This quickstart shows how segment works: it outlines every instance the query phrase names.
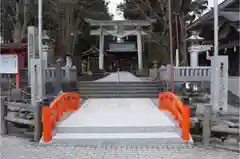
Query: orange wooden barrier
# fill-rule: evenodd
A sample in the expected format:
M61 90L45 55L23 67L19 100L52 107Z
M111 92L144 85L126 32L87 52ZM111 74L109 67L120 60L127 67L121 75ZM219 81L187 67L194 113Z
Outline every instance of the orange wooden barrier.
M79 102L80 96L78 93L69 92L65 92L60 95L55 99L53 100L49 106L43 106L42 109L42 115L43 133L43 141L45 142L49 142L52 138L52 131L55 127L56 122L59 121L64 114L64 112L74 111L75 110L79 109L80 105L80 100Z
M158 103L159 101L159 109L164 110L171 112L174 118L174 119L179 121L179 126L182 130L182 139L186 141L188 141L190 137L189 135L190 133L190 107L186 105L185 106L182 102L174 93L170 92L160 92L158 96L159 98Z

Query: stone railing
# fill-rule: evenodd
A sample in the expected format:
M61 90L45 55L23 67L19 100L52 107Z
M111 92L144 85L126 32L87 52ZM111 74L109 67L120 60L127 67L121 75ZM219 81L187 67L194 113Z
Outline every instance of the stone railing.
M174 67L174 81L210 81L211 71L211 67L205 66L207 67ZM160 80L167 80L165 81L171 80L171 66L169 65L166 67L162 67L158 69L151 69L150 72L150 76L157 79L157 78Z
M175 67L174 70L174 77L175 81L210 81L211 69L211 67L194 67L196 68L188 67Z
M69 69L65 68L62 68L61 71L62 76L61 81L65 82L69 81L69 82L78 80L77 79L77 71L75 67ZM54 82L56 79L56 74L55 67L47 67L49 68L45 69L45 77L46 82ZM20 81L23 82L27 82L28 80L28 69L26 68L21 68L20 71ZM6 74L1 74L1 79L4 80L8 81L9 79L9 77L14 81L15 80L15 76L14 74L10 75L10 76Z
M76 68L74 67L69 69L65 68L62 68L61 70L61 74L62 76L61 81L76 81L77 79L77 75ZM51 82L51 81L55 81L56 77L56 74L55 67L48 67L45 71L45 75L46 81Z

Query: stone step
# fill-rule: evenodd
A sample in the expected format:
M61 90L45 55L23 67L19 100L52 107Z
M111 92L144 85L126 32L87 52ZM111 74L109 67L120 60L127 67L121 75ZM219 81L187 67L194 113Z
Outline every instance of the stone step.
M180 130L180 129L174 126L88 126L70 125L58 125L56 129L56 132L59 133L97 133L145 133L170 132L178 132L179 135L181 133Z
M132 87L126 88L113 88L109 89L108 87L103 87L105 88L90 88L92 89L86 88L80 88L79 91L81 95L89 95L101 94L99 95L108 94L121 94L138 95L144 94L148 95L149 94L154 95L154 97L158 95L159 92L163 91L163 89L159 89L155 87L156 88L130 88Z
M59 144L80 145L86 144L90 145L92 144L107 143L115 144L124 143L128 143L135 144L133 143L156 144L183 144L184 142L181 138L177 133L167 132L160 132L158 133L58 133L54 136L52 141L50 141L54 144Z
M121 87L117 86L113 87L91 87L81 86L83 87L79 87L80 92L81 91L90 90L94 91L103 90L107 90L111 91L113 90L117 91L128 90L147 90L145 91L152 90L159 90L162 88L160 87L155 86L147 87L138 86L136 87L123 86Z
M166 87L164 82L156 81L124 81L119 83L115 81L96 81L92 82L84 81L86 82L80 81L82 82L78 82L78 88L81 95L81 97L86 98L155 98L157 97L159 92L164 91Z
M161 85L153 85L149 86L143 85L132 85L134 86L130 85L117 85L103 86L99 85L101 86L94 86L96 85L91 86L85 85L86 86L81 86L77 88L87 88L91 89L98 88L105 88L114 89L116 88L120 89L122 88L127 89L129 88L134 89L138 89L143 88L141 89L154 88L161 88Z
M152 90L132 90L128 89L130 90L81 90L79 91L81 95L82 93L86 94L90 94L88 93L95 94L100 94L98 93L105 94L122 94L122 93L126 94L124 93L129 94L158 94L159 92L159 90L154 90L156 89Z
M114 86L112 87L121 86L162 86L166 84L165 82L159 82L161 81L154 82L150 81L152 82L147 81L143 82L142 81L140 82L123 82L119 81L121 82L79 82L77 83L79 87L84 86L97 86L101 87L110 86L108 87Z
M89 94L85 94L80 92L81 96L81 98L157 98L158 96L158 94L157 93L153 93L145 94L147 93L140 94L136 94L134 93L130 94L124 93L118 94L117 92L113 93L101 94L102 93L95 94L91 93Z

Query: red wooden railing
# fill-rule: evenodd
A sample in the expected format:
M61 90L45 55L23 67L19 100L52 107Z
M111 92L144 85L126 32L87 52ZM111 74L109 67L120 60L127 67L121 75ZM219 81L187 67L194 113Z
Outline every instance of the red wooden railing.
M45 142L49 142L52 138L52 131L55 127L57 121L59 121L64 114L64 112L66 112L73 111L79 109L80 105L80 103L79 99L80 95L78 93L66 92L60 95L48 106L43 106L42 109L42 115L43 133L43 141Z
M174 93L170 92L162 92L160 93L159 94L159 109L170 111L173 116L175 120L179 121L179 126L182 130L182 139L186 141L188 141L190 137L190 107L186 105L185 106L182 102Z

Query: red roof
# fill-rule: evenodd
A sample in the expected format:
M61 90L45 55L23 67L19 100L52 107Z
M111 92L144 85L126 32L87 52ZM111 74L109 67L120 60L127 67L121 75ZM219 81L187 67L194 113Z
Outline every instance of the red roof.
M4 54L13 53L17 54L22 53L27 51L27 49L28 45L25 43L11 43L9 44L0 44L0 54Z

